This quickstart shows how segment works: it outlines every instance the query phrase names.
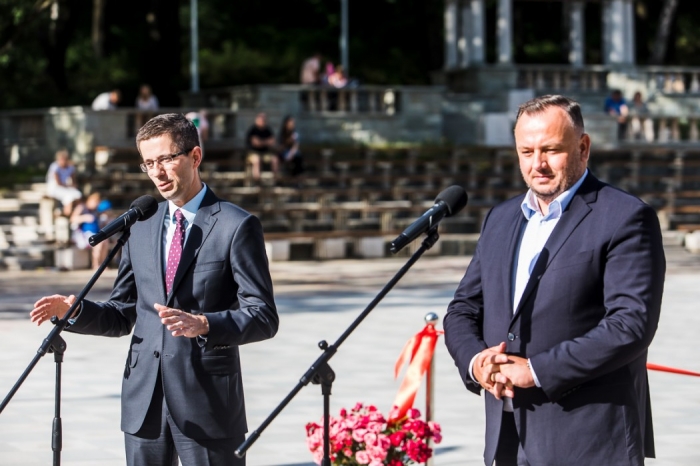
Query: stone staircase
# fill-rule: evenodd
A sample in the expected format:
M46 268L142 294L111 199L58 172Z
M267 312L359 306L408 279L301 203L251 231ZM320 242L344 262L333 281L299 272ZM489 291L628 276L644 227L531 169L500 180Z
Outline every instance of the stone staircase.
M0 270L28 270L43 267L52 267L54 263L54 252L59 246L55 238L52 216L48 220L40 215L42 202L47 202L44 198L45 183L33 183L28 185L18 185L12 190L0 193ZM52 208L49 206L49 214L52 215ZM52 206L54 201L48 201Z

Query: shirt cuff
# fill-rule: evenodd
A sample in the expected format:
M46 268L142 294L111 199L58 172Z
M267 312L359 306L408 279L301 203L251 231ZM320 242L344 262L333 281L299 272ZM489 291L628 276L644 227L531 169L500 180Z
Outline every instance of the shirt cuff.
M473 371L473 366L477 357L479 353L477 353L471 360L468 369L468 375L475 383L479 384L479 383L474 376Z
M70 326L74 325L82 313L83 305L82 300L73 316L67 321L68 325Z
M530 363L530 359L528 358L527 362L527 366L529 369L533 378L534 382L536 386L541 388L541 385L533 368Z

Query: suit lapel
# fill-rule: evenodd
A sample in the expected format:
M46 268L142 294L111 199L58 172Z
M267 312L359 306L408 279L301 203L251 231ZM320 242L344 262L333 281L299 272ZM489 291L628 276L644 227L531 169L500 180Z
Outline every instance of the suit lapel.
M561 248L581 222L591 211L589 204L596 201L599 182L590 172L572 199L568 207L563 213L559 221L544 246L541 253L536 262L513 318L514 321L532 292L536 287L545 271Z
M513 313L512 304L513 306L514 270L517 248L522 234L523 228L527 221L521 210L522 199L517 205L517 210L514 214L515 218L513 222L509 222L513 227L508 236L508 241L504 244L506 247L502 249L506 255L504 260L493 263L505 263L509 266L503 269L503 275L501 283L507 284L507 288L504 291L503 295L507 297L507 302L503 309L507 309L509 320Z
M153 257L155 262L153 270L160 271L159 275L161 278L158 282L158 290L162 299L158 302L165 302L165 282L164 277L165 273L163 263L164 256L163 245L163 232L165 215L168 210L168 202L161 202L154 220L151 223L151 250L156 252Z
M198 210L186 241L178 267L175 275L171 292L166 301L170 302L174 294L194 259L198 254L201 248L215 224L217 220L216 215L220 210L219 200L208 187L207 191Z

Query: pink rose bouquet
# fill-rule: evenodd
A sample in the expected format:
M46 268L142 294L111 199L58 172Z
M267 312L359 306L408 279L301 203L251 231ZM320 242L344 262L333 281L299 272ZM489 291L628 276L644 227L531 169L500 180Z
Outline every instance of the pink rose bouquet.
M399 466L422 463L431 457L433 452L429 445L430 440L437 444L441 442L441 430L439 424L420 420L420 412L415 409L409 409L405 417L396 420L397 407L390 413L388 421L374 406L358 403L352 410L341 409L339 418L330 417L330 456L332 464L338 466L342 465ZM307 436L307 445L317 464L321 464L323 457L323 424L322 419L320 424L310 423L306 424Z

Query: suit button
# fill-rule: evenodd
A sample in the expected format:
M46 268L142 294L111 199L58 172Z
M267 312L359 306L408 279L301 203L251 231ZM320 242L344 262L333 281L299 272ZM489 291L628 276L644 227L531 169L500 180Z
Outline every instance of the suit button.
M515 337L516 336L512 333L508 333L507 337L509 341L514 341Z
M159 358L160 354L158 351L154 351L153 355L154 355L155 358Z

